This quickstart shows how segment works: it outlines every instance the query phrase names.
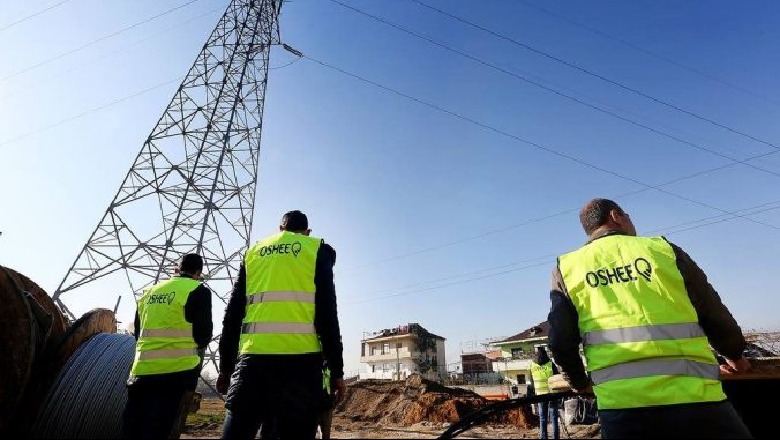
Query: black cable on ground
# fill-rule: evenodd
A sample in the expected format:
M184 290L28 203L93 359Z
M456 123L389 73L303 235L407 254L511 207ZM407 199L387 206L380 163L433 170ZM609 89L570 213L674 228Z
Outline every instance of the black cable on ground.
M123 413L127 399L126 382L134 356L134 338L128 335L101 333L93 336L83 343L71 357L60 371L39 412L28 437L46 439L75 438L85 439L100 438L119 438Z
M544 394L497 402L486 406L466 416L462 419L452 425L443 433L437 438L440 440L446 440L451 439L477 425L485 422L490 417L495 414L530 405L543 402L550 402L579 395L571 391L560 392Z

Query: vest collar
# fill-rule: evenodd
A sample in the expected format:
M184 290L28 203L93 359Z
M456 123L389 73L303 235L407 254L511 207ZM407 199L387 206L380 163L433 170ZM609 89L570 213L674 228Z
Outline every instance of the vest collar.
M607 230L593 237L589 238L586 244L589 244L596 240L609 236L616 235L628 235L623 232L618 230Z

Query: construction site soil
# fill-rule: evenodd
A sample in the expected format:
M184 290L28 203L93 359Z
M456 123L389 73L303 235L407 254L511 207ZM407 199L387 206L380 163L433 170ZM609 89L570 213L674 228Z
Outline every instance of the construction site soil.
M332 438L436 438L454 422L489 403L485 398L468 390L445 387L415 375L404 381L361 381L348 386L344 401L335 409L332 433ZM538 438L538 420L527 407L495 415L486 423L462 434L457 438ZM189 416L182 438L214 438L220 436L224 409L222 401L216 398L204 398L198 412ZM599 438L597 425L570 427L562 433L562 437L579 438Z

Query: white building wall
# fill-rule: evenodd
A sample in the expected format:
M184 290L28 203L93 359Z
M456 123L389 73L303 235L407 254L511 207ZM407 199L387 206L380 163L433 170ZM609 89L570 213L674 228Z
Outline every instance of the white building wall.
M402 380L414 373L419 373L419 369L412 359L419 357L419 349L415 338L411 337L379 341L370 341L362 342L361 353L361 368L359 374L359 379ZM445 341L436 339L436 351L432 350L427 351L429 356L436 356L437 365L436 370L427 372L424 377L431 380L440 380L447 377L446 362ZM397 344L402 344L398 349ZM386 348L384 344L390 344Z
M445 341L437 339L436 346L437 364L438 362L437 371L440 379L447 377L447 370L445 346Z

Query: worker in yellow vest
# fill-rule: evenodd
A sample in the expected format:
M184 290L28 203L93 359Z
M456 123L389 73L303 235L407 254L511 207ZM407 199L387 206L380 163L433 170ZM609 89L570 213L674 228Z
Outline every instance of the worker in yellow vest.
M220 344L220 374L217 381L217 390L226 395L226 415L222 439L253 439L263 421L272 420L279 439L314 439L317 431L317 414L321 406L323 358L328 360L333 391L338 404L344 393L342 345L337 310L333 271L335 251L320 238L311 237L307 216L298 210L287 212L282 218L278 232L257 242L247 250L226 310Z
M550 359L544 346L538 346L533 359L530 365L533 387L536 395L550 394L550 389L548 383L549 378L558 373L557 367ZM540 439L548 439L548 421L552 424L553 430L553 438L558 440L559 434L558 413L557 402L542 402L537 405L537 410L539 418L540 432Z
M750 363L742 356L746 344L740 328L707 279L705 274L683 250L662 237L638 237L630 216L615 202L607 199L595 199L588 202L580 212L580 220L588 238L587 245L561 256L552 276L549 348L564 376L575 391L596 393L602 438L750 438L750 433L723 392L719 373L732 374L750 370ZM714 348L727 362L720 367L710 347ZM583 347L589 378L579 353L580 342Z
M201 283L203 260L199 254L186 254L181 259L175 276L152 286L138 299L134 325L134 335L137 341L135 355L128 381L128 398L123 417L122 437L128 439L147 439L170 438L183 398L187 392L195 390L202 365L202 353L211 340L213 328L211 302L211 291Z

